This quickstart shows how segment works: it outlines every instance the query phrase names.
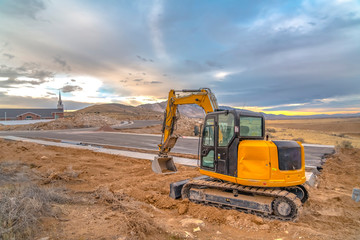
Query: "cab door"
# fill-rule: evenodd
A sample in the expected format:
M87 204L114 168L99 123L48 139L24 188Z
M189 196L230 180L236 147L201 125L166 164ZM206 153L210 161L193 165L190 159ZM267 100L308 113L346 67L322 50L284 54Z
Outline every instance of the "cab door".
M233 113L225 112L217 114L217 136L215 146L216 144L216 157L215 162L216 168L216 172L220 174L235 176L236 167L229 167L235 164L232 163L237 162L236 151L235 154L230 154L230 149L233 144L237 144L233 141L235 138L235 130L234 132L235 124L235 117Z
M205 121L204 127L202 135L201 151L200 156L201 154L201 168L207 170L214 171L215 169L215 156L217 155L216 150L216 146L215 148L217 134L216 131L216 120L215 116L208 116Z

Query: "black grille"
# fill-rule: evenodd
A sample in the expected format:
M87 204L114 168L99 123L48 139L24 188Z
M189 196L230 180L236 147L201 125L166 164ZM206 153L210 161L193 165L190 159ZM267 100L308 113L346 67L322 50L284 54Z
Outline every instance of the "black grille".
M299 144L297 142L293 141L273 141L277 147L278 149L278 153L279 169L282 170L296 170L301 169L301 148Z

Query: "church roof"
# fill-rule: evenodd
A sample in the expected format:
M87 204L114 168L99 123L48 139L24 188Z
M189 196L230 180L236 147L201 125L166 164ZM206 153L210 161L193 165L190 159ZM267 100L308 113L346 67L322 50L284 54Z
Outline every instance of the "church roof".
M0 118L5 118L5 112L6 114L6 118L9 119L15 118L16 120L16 117L25 113L33 113L37 115L41 116L41 118L53 118L52 113L63 113L63 109L9 109L3 108L5 109L0 109Z

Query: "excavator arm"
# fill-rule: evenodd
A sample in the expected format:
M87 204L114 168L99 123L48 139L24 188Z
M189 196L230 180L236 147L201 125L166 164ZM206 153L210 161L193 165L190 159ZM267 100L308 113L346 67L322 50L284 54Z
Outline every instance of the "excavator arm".
M207 88L203 88L198 90L170 90L167 103L166 109L164 115L164 120L162 130L162 134L163 132L161 143L157 146L159 146L159 154L155 158L152 164L152 168L154 172L159 173L173 173L177 171L176 167L171 156L168 156L168 154L174 146L179 136L175 134L173 134L175 127L177 119L177 111L178 105L192 104L196 104L204 110L206 114L210 112L214 112L218 107L217 101L215 95ZM183 93L186 95L177 95L177 93Z

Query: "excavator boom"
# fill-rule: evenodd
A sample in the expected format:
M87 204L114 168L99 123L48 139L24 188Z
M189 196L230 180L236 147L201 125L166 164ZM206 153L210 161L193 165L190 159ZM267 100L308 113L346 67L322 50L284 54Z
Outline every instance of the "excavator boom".
M170 90L169 92L166 109L164 113L164 120L162 128L162 134L163 132L161 143L157 146L159 146L159 154L155 158L152 164L152 170L156 173L175 173L177 170L172 157L168 155L168 154L174 146L179 136L173 133L175 128L176 122L178 118L177 113L178 109L178 105L191 104L196 104L201 107L202 107L206 114L214 111L218 109L217 101L215 96L210 89L206 88L195 90Z

